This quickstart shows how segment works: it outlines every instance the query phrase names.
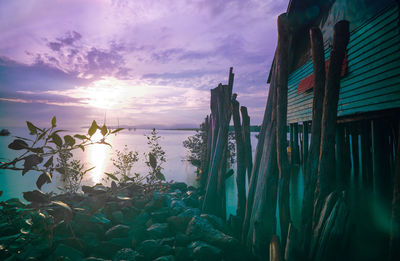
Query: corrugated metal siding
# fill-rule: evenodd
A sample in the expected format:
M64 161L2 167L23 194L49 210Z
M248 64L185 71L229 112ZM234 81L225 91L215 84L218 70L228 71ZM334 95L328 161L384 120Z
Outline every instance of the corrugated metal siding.
M346 75L341 81L341 86L338 107L338 116L343 116L363 112L374 111L392 108L400 107L400 40L399 11L397 5L388 9L384 12L369 20L363 25L351 32L349 45L347 49L348 53L348 70ZM312 90L308 92L297 94L297 87L300 81L313 73L312 62L311 61L290 74L288 84L288 122L291 123L311 120L312 116L312 102L313 94ZM325 59L329 59L330 49L325 50Z

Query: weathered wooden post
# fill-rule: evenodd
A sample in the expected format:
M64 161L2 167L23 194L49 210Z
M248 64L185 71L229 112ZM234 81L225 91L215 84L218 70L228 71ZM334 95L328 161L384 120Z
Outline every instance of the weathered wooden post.
M242 119L242 137L244 142L245 152L245 161L247 172L248 181L250 182L250 179L253 165L252 160L252 151L250 133L250 117L248 116L247 107L243 106L241 106L240 111L241 111Z
M345 153L344 155L345 140L345 136L344 129L343 125L338 124L336 132L336 146L335 150L336 166L336 174L338 186L338 188L343 189L345 188L344 183L345 185L345 168L344 164L345 158L344 160Z
M325 88L325 70L324 47L322 34L320 29L316 27L310 29L310 36L313 65L313 102L312 113L311 134L311 138L309 150L308 159L305 165L304 178L305 176L305 185L303 201L302 216L302 224L300 234L301 240L300 247L304 252L304 256L305 258L308 254L312 223L314 192L318 167L320 146L321 134L322 107Z
M340 84L340 76L350 33L349 30L349 22L342 20L335 24L334 28L333 43L329 64L323 105L321 136L321 149L319 161L315 203L314 216L318 220L322 204L328 194L334 190L336 186L335 153L335 138L337 119L337 108L339 96Z
M272 235L275 231L275 219L277 184L276 161L276 153L272 153L276 150L275 132L276 128L275 110L276 98L276 93L275 76L276 66L273 65L272 79L269 88L269 92L266 107L257 145L249 186L248 198L246 202L246 211L242 231L242 242L251 248L253 248L255 229L255 223L258 218L261 225L263 222L272 223L267 231ZM266 220L262 219L262 205L268 203L272 203L264 214L267 216ZM266 185L267 179L269 184L273 189L266 191L267 183ZM261 205L259 202L263 201Z
M294 123L293 126L293 140L292 157L293 159L292 164L294 164L296 165L300 163L300 154L299 145L298 128L299 128L298 123Z
M231 114L231 100L234 74L232 72L232 68L230 68L228 85L219 84L219 86L211 90L211 101L210 105L212 113L211 115L212 137L210 159L206 192L204 197L203 206L203 211L209 213L225 218L226 212L225 188L226 166L226 162L229 125Z
M308 149L309 143L309 131L308 122L303 122L303 131L302 154L302 158L303 176L304 174L305 167L308 157L308 153L309 147Z
M362 177L362 181L363 187L369 190L370 191L372 191L372 170L371 172L372 166L371 162L372 157L371 150L371 125L369 121L368 121L361 123L361 147Z
M391 261L400 260L400 121L398 121L397 140L396 158L395 163L394 183L393 190L392 209L391 232L390 244L389 251L389 260Z
M246 199L245 183L246 181L246 166L245 151L245 147L244 140L242 134L242 128L240 119L239 108L239 103L236 99L237 95L233 94L231 103L232 109L232 114L234 125L235 138L237 151L237 172L236 181L238 194L237 209L237 215L242 222L244 218Z
M290 219L289 190L289 178L290 180L289 164L287 152L287 108L288 86L288 73L289 31L289 20L286 14L284 14L279 16L278 21L278 30L277 63L276 77L277 81L277 101L276 105L277 117L276 134L277 150L277 156L280 182L279 193L279 211L281 230L282 247L286 245L286 240Z

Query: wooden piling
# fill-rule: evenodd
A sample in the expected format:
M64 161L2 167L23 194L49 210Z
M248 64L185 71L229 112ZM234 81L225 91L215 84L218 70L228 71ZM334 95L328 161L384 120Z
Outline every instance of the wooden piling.
M310 37L313 65L313 96L311 134L311 138L307 162L305 164L304 177L305 181L305 185L302 208L302 219L300 234L300 248L303 252L303 256L300 258L307 258L311 234L313 209L314 191L318 166L320 146L321 132L322 108L323 100L325 89L325 70L324 47L322 34L320 29L316 27L310 28Z
M400 260L400 144L399 140L400 134L400 121L398 121L397 136L396 141L397 139L397 145L395 141L395 143L397 146L395 158L396 158L395 162L394 183L393 190L392 209L391 230L391 234L389 250L389 260L391 261Z
M292 151L293 159L292 164L298 165L300 162L300 157L299 142L298 127L299 129L298 123L294 123L293 126L293 146Z
M372 164L371 143L371 124L369 121L365 121L361 123L361 148L362 176L362 180L363 188L372 191Z
M250 132L250 118L248 115L247 107L243 106L241 106L240 111L241 111L242 119L242 136L244 144L245 152L245 163L247 172L248 182L250 182L250 179L253 165L252 158L252 150Z
M358 186L360 178L360 171L359 152L359 146L358 127L353 125L351 128L351 135L352 161L354 180L354 185L357 186Z
M334 31L332 49L329 63L323 106L321 137L321 150L319 159L319 163L317 181L314 214L314 220L318 220L322 205L327 195L336 188L335 152L335 139L337 119L337 107L339 98L341 71L350 34L349 29L349 22L342 20L335 24Z
M234 129L236 145L236 153L237 169L236 182L238 194L237 207L237 215L241 221L243 220L245 211L246 193L245 189L246 175L246 169L245 148L244 139L242 135L242 128L239 111L239 103L236 99L236 95L234 94L231 101L233 122L234 124Z
M343 190L345 187L345 165L344 167L345 158L344 160L345 154L344 152L345 148L345 134L343 125L338 124L336 132L336 147L335 151L336 165L336 174L338 186L339 190Z
M279 193L279 211L281 230L281 236L282 246L286 247L286 240L290 219L289 190L289 184L290 174L289 163L287 153L287 108L288 86L288 64L289 22L286 14L284 14L279 16L278 21L278 36L277 59L277 102L276 106L277 116L277 123L276 128L277 134L276 138L277 146L277 156L280 182Z
M302 151L302 161L303 173L304 175L305 165L307 161L308 155L309 135L309 131L308 122L303 122L303 134Z

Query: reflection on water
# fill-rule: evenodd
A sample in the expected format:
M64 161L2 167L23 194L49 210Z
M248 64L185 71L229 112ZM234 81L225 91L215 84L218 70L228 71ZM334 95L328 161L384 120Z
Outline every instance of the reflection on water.
M104 173L109 166L111 159L112 148L108 145L102 144L95 144L87 147L87 151L86 153L84 162L88 163L90 167L94 166L95 168L88 173L93 183L101 183ZM99 130L98 130L91 138L93 142L98 142L103 138ZM107 142L112 145L114 140L115 136L111 136L107 138Z
M109 163L110 159L111 148L107 145L99 144L98 144L90 146L87 150L87 158L86 162L91 166L92 166L96 167L88 173L91 177L91 178L94 183L99 183L103 177L104 172L105 172L107 163Z
M85 170L94 167L82 180L82 185L92 185L103 182L104 172L112 172L115 170L111 160L115 155L115 150L122 150L126 144L130 150L139 152L139 161L133 165L132 173L139 173L145 175L149 170L145 162L144 153L148 152L147 140L144 134L149 134L152 130L143 130L139 129L136 131L131 131L125 130L115 135L108 136L107 141L112 147L102 144L98 144L87 146L84 152L79 149L74 151L74 159L78 159L85 164ZM165 150L167 161L163 166L164 168L163 173L167 180L171 180L185 182L190 185L195 185L195 169L191 164L184 160L187 152L181 143L189 136L193 135L195 131L182 131L160 130L158 135L162 136L160 143L161 147ZM0 170L0 189L3 193L0 200L6 200L12 197L17 197L22 198L22 192L37 189L35 183L40 173L32 171L23 176L19 172L7 170ZM14 151L7 148L8 144L12 142L14 136L29 137L26 128L9 128L13 136L0 137L0 158L14 159L21 151ZM46 184L42 187L42 191L47 192L53 191L58 192L57 187L63 186L59 173L54 173L52 184ZM93 141L99 141L102 137L100 133L95 133L92 138ZM63 135L70 134L82 133L82 129L69 132L64 132Z

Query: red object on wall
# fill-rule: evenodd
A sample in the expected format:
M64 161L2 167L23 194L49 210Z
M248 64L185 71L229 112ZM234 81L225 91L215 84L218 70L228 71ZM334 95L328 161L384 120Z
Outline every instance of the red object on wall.
M298 94L304 92L305 92L313 88L314 78L314 74L312 74L302 79L298 85L297 92ZM341 77L342 79L345 75L347 70L348 63L347 54L347 52L344 58L343 64L342 66ZM328 67L330 59L329 59L325 61L325 65L326 77L328 72Z

